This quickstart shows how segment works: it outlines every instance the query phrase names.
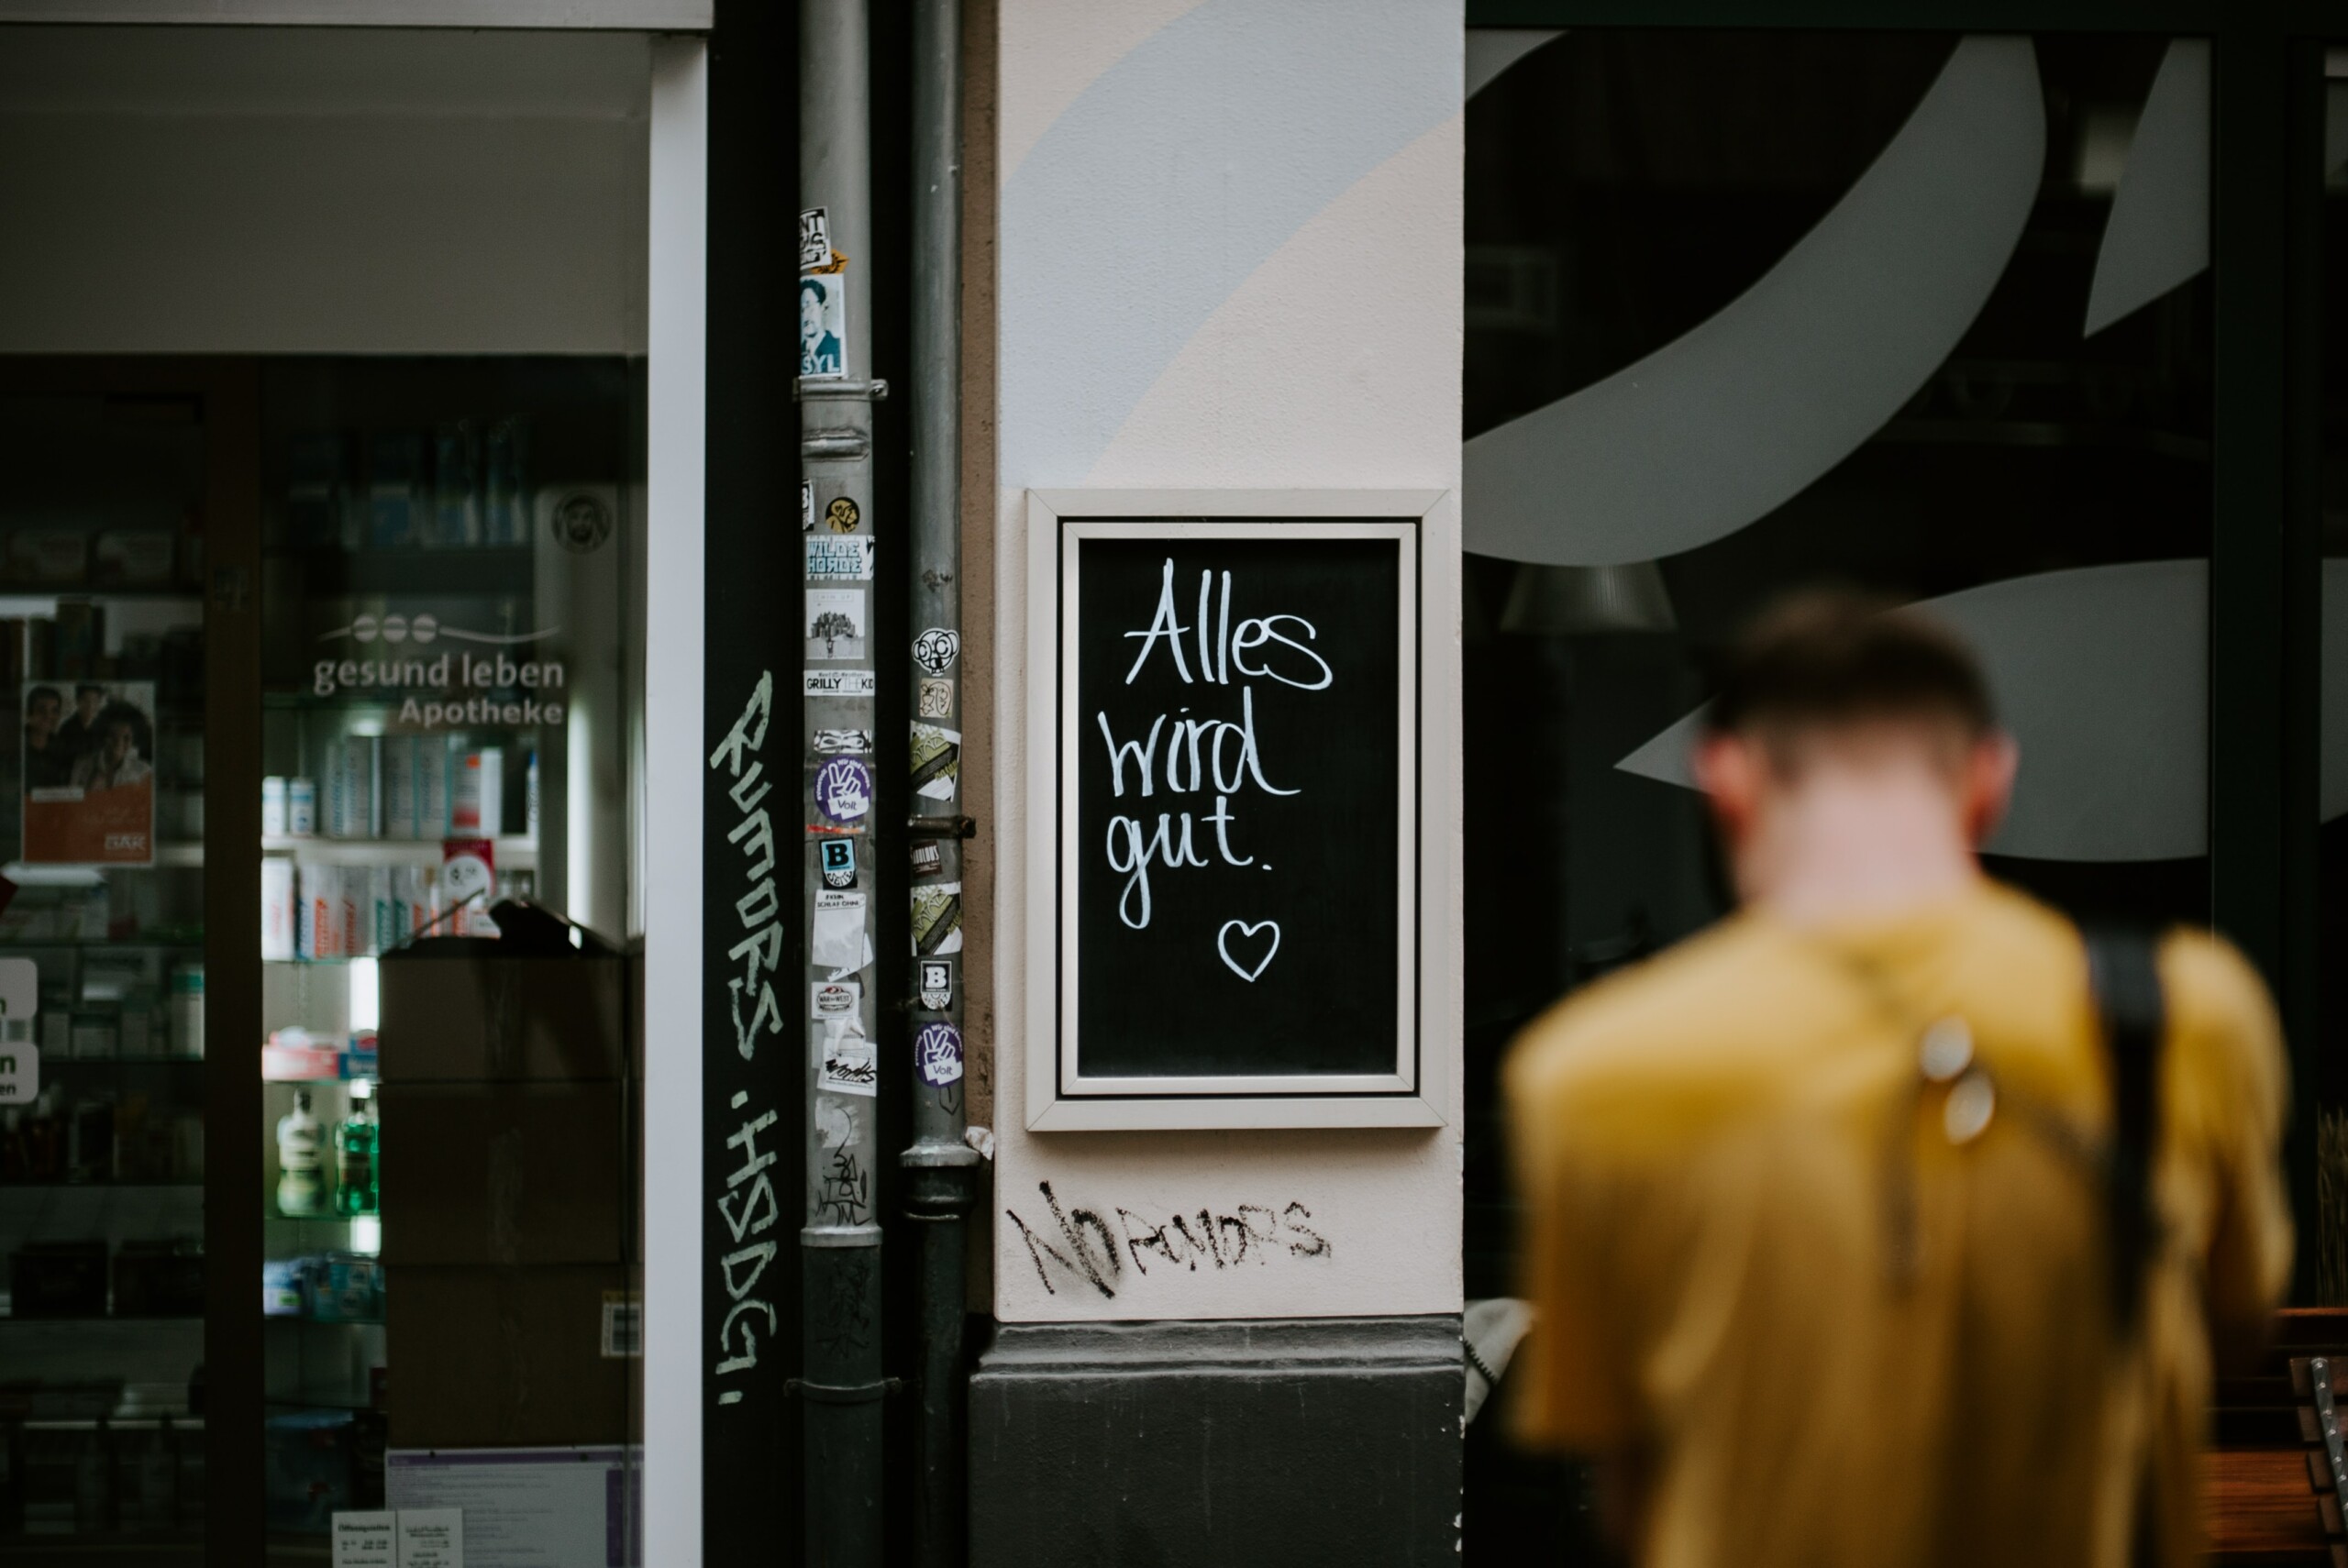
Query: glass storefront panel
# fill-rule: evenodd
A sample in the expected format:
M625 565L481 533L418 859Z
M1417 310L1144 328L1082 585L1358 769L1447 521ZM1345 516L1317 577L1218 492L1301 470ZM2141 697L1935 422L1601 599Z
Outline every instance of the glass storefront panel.
M338 1514L458 1510L482 1547L528 1540L548 1562L636 1562L642 1454L637 856L641 734L649 39L618 33L124 28L11 29L0 64L0 182L25 244L0 262L0 680L21 715L0 774L0 1562L291 1563L331 1561Z
M2000 35L1573 29L1541 44L1476 93L1468 115L1465 474L1468 1019L1468 1297L1510 1294L1514 1219L1498 1129L1497 1067L1515 1032L1557 997L1681 938L1726 912L1730 900L1685 757L1711 661L1746 618L1789 590L1837 583L1935 608L1978 646L2023 758L2013 812L1988 848L1992 872L2078 915L2206 922L2212 322L2208 262L2210 53L2206 40L2144 36ZM1575 1487L1499 1450L1498 1419L1470 1428L1468 1530L1512 1542L1573 1537Z
M279 359L262 368L261 848L263 1311L270 1525L289 1556L346 1509L497 1507L481 1475L544 1485L546 1465L593 1475L592 1529L600 1540L634 1468L636 1074L625 937L627 495L641 409L627 360L537 358Z
M136 373L28 377L8 370L0 379L0 461L12 478L0 500L0 678L20 723L0 758L0 1560L91 1537L143 1549L154 1562L194 1561L205 1518L206 1075L217 1070L205 1033L205 547L221 411L195 377Z

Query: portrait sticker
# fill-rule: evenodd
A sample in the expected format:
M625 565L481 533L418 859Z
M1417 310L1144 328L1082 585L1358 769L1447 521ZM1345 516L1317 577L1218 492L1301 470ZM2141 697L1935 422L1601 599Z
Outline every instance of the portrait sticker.
M799 280L800 333L799 376L804 380L842 380L847 376L846 291L847 282L844 272L803 273Z
M825 509L825 519L826 527L834 534L851 534L857 530L861 521L861 513L857 502L849 496L842 495L832 500Z

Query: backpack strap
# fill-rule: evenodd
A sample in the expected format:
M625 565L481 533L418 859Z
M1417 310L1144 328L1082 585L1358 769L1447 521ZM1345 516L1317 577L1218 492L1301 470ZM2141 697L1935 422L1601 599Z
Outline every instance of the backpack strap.
M2106 1175L2106 1228L2110 1239L2110 1305L2114 1325L2123 1333L2134 1328L2142 1307L2143 1278L2156 1232L2150 1182L2159 1128L2158 1086L2160 1057L2165 1032L2165 1002L2156 966L2156 939L2141 930L2089 929L2084 932L2090 988L2110 1065L2114 1113L2112 1140Z

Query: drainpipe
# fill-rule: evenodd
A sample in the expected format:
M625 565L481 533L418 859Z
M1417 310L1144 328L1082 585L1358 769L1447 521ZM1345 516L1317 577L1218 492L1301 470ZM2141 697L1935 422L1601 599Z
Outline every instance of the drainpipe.
M903 1153L906 1218L917 1223L920 1244L921 1364L914 1561L924 1568L960 1568L964 1530L963 1350L966 1220L975 1202L978 1154L967 1145L962 1050L964 953L936 954L959 920L923 920L924 889L958 888L969 820L961 814L958 777L961 723L959 492L960 0L914 0L913 50L912 547L912 792L910 799L916 951L907 1007L912 1042L914 1143Z
M803 1375L797 1382L803 1440L804 1561L828 1568L880 1568L882 1541L881 1230L874 1205L878 1165L876 1007L868 944L865 961L810 967L815 982L851 982L856 995L815 1039L809 1062L803 1231ZM810 487L809 570L819 542L870 539L879 530L873 503L872 404L887 389L871 379L872 254L868 22L866 0L801 0L801 204L823 213L823 235L803 234L797 309L826 312L813 359L803 345L799 380L803 481ZM818 898L845 891L824 878L827 865L860 895L866 944L882 895L871 798L876 746L841 746L840 734L874 729L875 664L869 637L872 586L833 560L808 589L861 597L855 643L864 657L808 660L808 672L836 682L836 694L810 694L803 702L806 847L802 859L811 935ZM835 616L808 636L847 632ZM837 845L848 845L849 867L832 862Z

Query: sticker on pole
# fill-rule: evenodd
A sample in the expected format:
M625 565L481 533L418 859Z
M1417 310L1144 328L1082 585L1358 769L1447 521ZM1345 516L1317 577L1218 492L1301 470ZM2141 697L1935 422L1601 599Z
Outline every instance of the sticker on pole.
M917 1066L924 1082L931 1087L943 1088L959 1080L963 1075L962 1040L958 1031L950 1023L938 1022L925 1025L916 1035L914 1048Z
M847 376L846 337L846 275L836 273L827 275L802 274L799 284L800 315L800 378L806 380L841 380Z
M953 666L959 653L959 634L951 628L931 627L921 632L913 645L913 657L918 666L931 675L941 675Z
M852 757L837 756L825 763L816 775L814 789L814 802L827 825L845 826L859 823L869 813L873 790L870 772L865 764Z
M953 961L945 959L921 960L918 966L919 993L923 1006L935 1010L943 1010L951 1002Z
M821 268L828 263L831 256L831 242L826 207L802 210L800 216L799 263L803 270Z

